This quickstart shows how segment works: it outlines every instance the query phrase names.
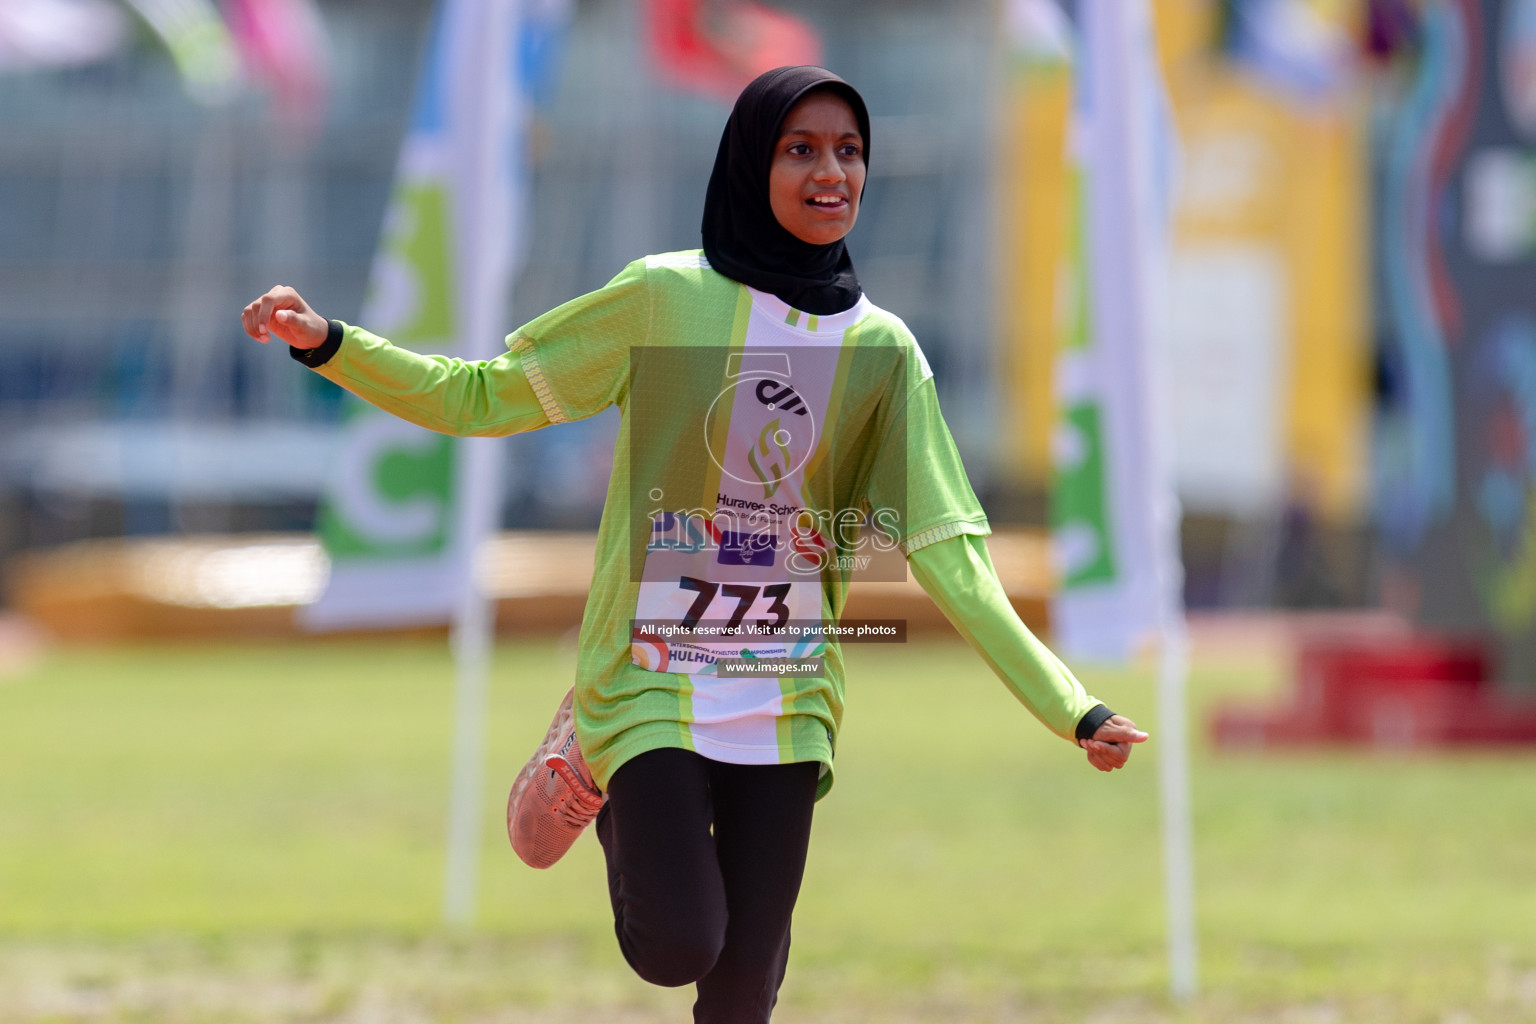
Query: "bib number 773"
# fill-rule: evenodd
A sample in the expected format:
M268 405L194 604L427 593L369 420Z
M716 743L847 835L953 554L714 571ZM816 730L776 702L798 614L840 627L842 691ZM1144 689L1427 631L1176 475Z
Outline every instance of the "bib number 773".
M764 611L772 615L773 619L757 619L754 624L767 629L779 629L789 621L790 611L786 601L791 589L791 583L780 583L760 587L742 584L717 584L707 580L683 575L679 579L678 588L698 594L680 622L686 628L693 628L700 622L717 595L736 601L736 605L725 625L729 630L738 628L759 597L768 598L770 602Z

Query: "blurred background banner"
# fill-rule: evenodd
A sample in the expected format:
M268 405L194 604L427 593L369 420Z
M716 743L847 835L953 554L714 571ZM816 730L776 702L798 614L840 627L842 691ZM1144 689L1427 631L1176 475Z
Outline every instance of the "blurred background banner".
M1184 515L1185 596L1199 607L1311 606L1361 601L1372 586L1366 515L1370 408L1369 154L1361 61L1347 44L1365 29L1362 5L1293 0L1284 4L1162 3L1153 5L1159 53L1181 156L1171 213L1166 335L1172 372L1165 381L1173 434L1172 459ZM1057 339L1076 299L1057 272L1072 235L1060 197L1069 187L1059 154L1066 145L1071 78L1037 46L1012 41L1002 83L998 138L999 219L998 360L1007 389L1008 440L998 450L1005 478L1025 496L1050 472ZM1010 26L1038 25L1040 19L1014 18Z
M528 38L560 30L565 5L535 0L447 0L439 7L361 318L372 330L406 347L472 359L494 358L503 349L508 289L524 244L526 208L526 151L533 79L521 60ZM302 614L310 628L374 627L446 622L473 585L472 557L499 517L499 460L467 457L475 440L455 440L409 424L359 401L351 401L320 518L320 535L332 567L326 590Z
M805 21L785 11L749 0L644 0L653 66L663 78L678 88L698 92L731 106L740 92L757 75L778 66L822 63L822 44L818 33Z
M230 98L239 82L240 68L228 28L217 7L209 0L126 0L164 42L180 71L189 94L203 103L220 103Z
M1401 100L1379 122L1379 224L1375 239L1383 315L1381 319L1383 400L1377 423L1375 507L1390 565L1388 583L1391 596L1429 627L1494 638L1503 679L1536 693L1536 291L1531 288L1536 262L1536 5L1527 0L1459 0L1425 4L1418 36L1420 58L1398 87Z
M1061 581L1052 609L1054 634L1068 656L1125 660L1181 618L1178 516L1166 415L1166 337L1170 202L1176 146L1147 8L1134 2L1135 15L1112 16L1085 2L1082 8L1071 138L1078 175L1069 208L1076 210L1063 338L1054 373L1061 416L1053 442L1056 472L1052 493L1053 545Z
M94 63L125 47L129 38L127 20L117 5L107 0L8 0L0 9L0 71L23 71Z
M1221 7L1221 43L1231 58L1279 93L1307 102L1326 102L1347 83L1356 55L1356 45L1347 26L1323 13L1319 5L1305 0L1223 0Z
M324 23L315 0L221 0L224 14L247 77L260 83L272 93L272 117L280 123L276 139L313 135L323 123L330 85L331 48L325 32Z

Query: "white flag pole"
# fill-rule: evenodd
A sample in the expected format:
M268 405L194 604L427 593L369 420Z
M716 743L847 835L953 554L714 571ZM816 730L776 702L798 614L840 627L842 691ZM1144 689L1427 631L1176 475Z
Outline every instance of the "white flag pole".
M469 184L456 197L456 220L460 230L464 336L461 352L468 359L491 357L499 347L516 235L521 227L520 167L525 114L515 33L521 21L521 0L447 0L463 12L457 27L464 53L474 53L473 66L454 78L455 105L464 115L461 152ZM454 613L452 644L456 682L448 841L445 869L444 918L449 925L463 927L472 923L477 901L488 672L494 644L494 606L477 571L486 542L498 524L500 501L500 450L492 438L466 438L456 442L456 534L460 564L460 595Z
M499 507L500 454L491 438L461 439L458 453L462 478L460 522L468 562L463 593L455 612L451 641L455 672L455 710L443 918L450 926L465 927L473 923L477 900L482 818L481 807L485 769L485 717L490 659L494 648L494 604L475 568L494 527L493 518Z
M506 301L525 223L526 139L529 109L521 34L531 10L550 20L565 10L559 0L438 0L434 28L399 166L363 319L402 343L424 345L470 361L500 355L507 316ZM493 439L462 439L448 452L436 436L373 411L355 416L326 504L331 513L321 534L332 557L332 575L322 598L305 608L304 621L314 629L452 623L455 701L443 916L453 926L471 923L476 902L484 766L486 683L494 638L494 608L475 574L486 540L499 523L500 453ZM403 450L431 460L447 482L405 502L391 497L379 485L389 453Z
M1165 625L1161 636L1158 681L1158 744L1170 993L1176 1001L1186 1001L1196 994L1198 986L1198 955L1195 918L1193 849L1188 758L1186 686L1189 666L1189 644L1187 626L1181 614Z
M1171 435L1166 412L1163 294L1166 287L1166 221L1160 186L1159 152L1163 96L1147 0L1084 0L1080 8L1087 54L1092 124L1090 238L1096 343L1115 347L1115 365L1100 364L1100 374L1116 374L1114 407L1105 405L1106 422L1119 423L1108 443L1119 499L1115 501L1117 552L1126 565L1117 600L1083 605L1105 630L1156 630L1159 640L1157 737L1170 993L1176 1001L1191 999L1198 987L1193 854L1187 727L1188 630L1183 611L1178 499L1173 485Z
M1121 137L1128 158L1118 167L1108 162L1103 170L1116 176L1125 196L1129 249L1136 264L1126 276L1135 282L1135 315L1140 318L1146 410L1146 453L1150 466L1149 497L1151 590L1158 610L1155 621L1159 639L1158 708L1160 801L1170 994L1178 1002L1193 998L1198 986L1194 875L1187 727L1188 631L1183 609L1179 527L1180 511L1172 474L1172 440L1167 413L1165 313L1167 230L1158 189L1157 136L1162 88L1147 0L1089 0L1103 26L1099 83L1115 82L1104 98L1105 128Z

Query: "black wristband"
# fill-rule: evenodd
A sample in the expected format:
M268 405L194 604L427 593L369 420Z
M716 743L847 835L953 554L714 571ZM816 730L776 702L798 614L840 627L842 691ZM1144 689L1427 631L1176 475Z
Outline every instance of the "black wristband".
M322 366L332 358L339 349L343 338L343 325L338 320L330 320L326 340L320 345L312 349L301 349L290 346L289 353L292 358L311 368Z
M1090 739L1101 725L1115 714L1103 704L1100 703L1086 713L1080 720L1076 727L1075 734L1076 739L1081 740Z

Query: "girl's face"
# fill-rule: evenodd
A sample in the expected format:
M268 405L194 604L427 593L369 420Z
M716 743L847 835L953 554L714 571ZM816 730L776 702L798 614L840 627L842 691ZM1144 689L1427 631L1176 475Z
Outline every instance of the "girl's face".
M862 140L855 115L847 103L832 92L815 92L798 102L785 116L770 168L769 195L771 209L780 225L801 241L821 245L839 241L853 228L866 175Z

